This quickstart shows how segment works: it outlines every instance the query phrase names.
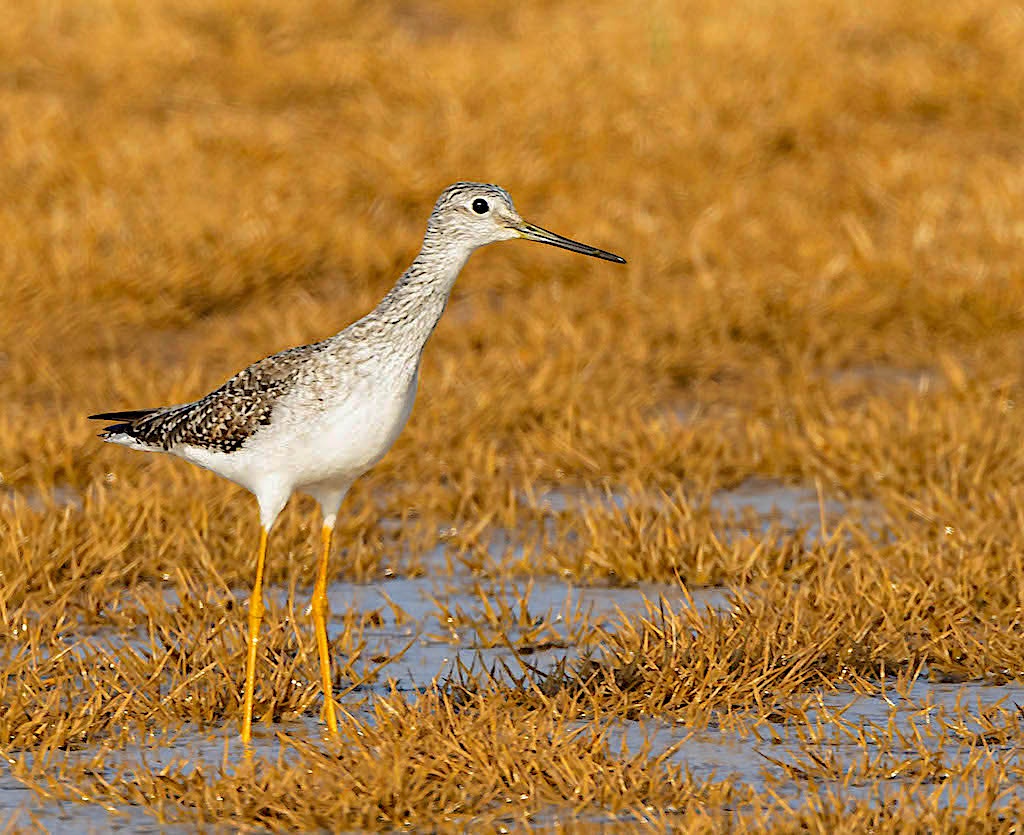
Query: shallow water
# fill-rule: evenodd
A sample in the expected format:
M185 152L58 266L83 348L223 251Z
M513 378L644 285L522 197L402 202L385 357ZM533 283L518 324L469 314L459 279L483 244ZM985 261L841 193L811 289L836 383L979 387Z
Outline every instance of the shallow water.
M452 612L462 609L469 616L482 604L476 580L461 578L398 578L372 585L338 582L327 587L331 611L383 609L383 624L365 627L363 634L372 653L393 654L415 641L401 659L384 668L376 681L358 687L339 701L347 711L363 721L374 721L366 699L388 693L392 687L407 692L423 689L461 664L476 671L503 659L518 674L517 662L508 646L480 647L472 628L447 629L439 620L439 603ZM629 588L578 587L558 580L527 579L483 585L494 605L518 595L525 599L531 622L543 618L552 625L551 648L523 652L519 629L511 628L504 634L531 665L545 670L566 656L573 657L578 648L570 643L565 613L588 611L591 625L609 621L618 612L643 612L646 599L654 601L664 594L667 605L682 605L684 595L678 587L644 584ZM157 825L143 809L126 808L124 818L112 816L97 804L41 804L34 793L8 774L0 774L0 824L20 809L23 817L30 810L46 828L71 833L106 831L116 825L124 831L157 832L185 832L192 828ZM181 759L215 770L224 762L226 749L228 766L242 754L236 725L232 724L211 732L188 729L154 735L144 743L108 753L103 760L112 775L117 765L135 762L143 757L154 770ZM304 740L323 739L324 728L317 718L304 716L301 720L275 724L272 729L257 723L253 729L253 754L274 760L280 752L279 732ZM723 589L698 589L691 593L696 603L721 608L727 605ZM285 602L289 591L283 587L267 588L266 595ZM409 618L399 625L390 613L389 600ZM345 629L336 619L328 624L328 636L333 638ZM99 751L98 746L81 749L73 756L85 760ZM105 633L104 640L136 642L134 637Z
M774 478L752 477L731 488L717 490L710 497L710 508L728 522L728 529L722 534L725 541L738 534L757 534L767 532L774 526L787 534L803 529L805 545L809 547L822 538L822 520L826 525L825 535L830 524L843 517L852 514L869 520L880 516L880 509L869 502L819 494L816 488L784 483ZM558 512L594 505L624 509L638 499L623 491L570 488L562 488L545 492L536 497L538 506ZM663 501L662 496L652 493L649 502L656 504Z
M477 670L505 661L514 672L519 666L511 650L496 638L481 645L475 629L457 621L447 622L441 613L462 611L472 620L481 614L481 591L499 609L501 601L525 600L528 617L516 619L528 624L547 623L538 647L523 642L522 628L507 628L504 634L529 664L543 670L580 651L573 641L573 622L585 611L590 625L609 622L620 612L642 614L663 595L667 606L682 607L685 595L678 586L643 584L625 588L580 587L554 577L492 581L457 572L451 577L439 553L426 564L433 576L401 577L371 585L336 582L327 589L332 611L380 609L384 622L364 629L368 648L390 656L413 642L403 658L385 667L376 681L355 689L342 700L345 709L368 722L374 719L367 700L394 687L404 692L420 690L462 665ZM681 742L671 760L686 766L696 778L725 778L760 789L768 787L799 802L803 790L767 758L792 762L804 749L792 727L773 725L777 740L710 729L695 730L676 724L654 719L616 723L610 743L615 751L621 738L635 752L647 741L656 755ZM922 678L912 686L909 701L889 692L888 697L859 697L844 692L820 694L822 709L846 708L846 722L907 729L927 699L950 712L964 698L972 704L1024 703L1024 685L932 684ZM749 480L738 487L714 494L712 507L740 524L778 525L784 530L804 530L811 539L820 536L820 520L845 513L848 507L836 499L820 500L816 490L765 480ZM74 834L99 831L178 832L192 829L160 825L144 810L129 808L114 816L97 804L41 803L30 790L8 775L0 775L0 823L7 823L16 813L27 826L29 809L44 827ZM216 770L227 757L228 765L242 753L234 724L207 733L187 728L154 736L137 745L106 755L107 768L143 758L154 769L181 759ZM276 760L280 749L278 731L304 740L322 739L323 727L314 716L269 727L254 726L254 754ZM537 498L554 510L568 510L588 502L609 502L621 507L626 497L612 492L552 491ZM723 588L691 589L696 606L722 610L730 604ZM851 761L864 755L864 747L840 743L823 747ZM331 637L342 632L343 624L337 619L327 626ZM286 600L286 588L270 588L267 595ZM85 749L74 756L90 757L96 749ZM393 616L392 605L404 612L404 619ZM894 791L901 779L892 779Z
M681 724L651 719L616 722L608 739L612 751L618 750L622 740L631 752L639 752L646 743L655 756L676 744L680 745L669 761L685 766L696 779L729 780L761 790L769 787L793 805L804 799L806 785L789 779L783 769L765 757L784 762L798 762L803 747L794 734L781 724L773 726L781 740L744 736L711 728L693 730ZM890 692L887 699L838 692L820 694L822 703L828 711L846 708L843 716L850 724L884 728L891 724L908 733L916 716L920 725L921 706L926 700L953 716L958 703L989 705L1024 703L1024 685L993 686L980 684L933 684L919 680L908 693L909 700ZM60 806L40 804L32 792L7 776L0 779L0 809L10 810L10 814L0 814L0 822L7 822L16 809L32 810L41 824L55 831L81 833L107 831L156 832L192 832L191 828L157 824L143 809L120 808L115 816L96 805L67 803ZM210 732L184 730L109 754L104 761L108 769L144 758L150 767L158 769L181 759L214 770L228 757L229 764L242 753L234 726ZM277 732L305 740L321 738L323 728L315 718L282 723L269 730L260 726L254 728L253 748L256 755L275 759L280 750ZM872 758L880 749L848 743L814 745L814 750L832 752L850 766L866 754ZM936 744L934 750L941 750L952 759L964 755L963 748L954 743ZM375 720L366 704L347 707L358 718L369 723ZM880 784L883 797L889 787L894 794L906 780L898 775ZM869 790L854 783L843 788L843 795L851 800ZM914 753L894 746L890 752L895 759ZM1024 798L1024 786L1006 786L1013 795ZM610 820L594 820L595 833ZM829 781L818 781L815 789L828 789ZM837 791L842 787L839 781L830 782ZM556 820L539 817L538 824ZM93 752L81 751L83 759Z
M680 746L669 760L687 768L694 777L701 779L728 779L760 790L770 786L780 794L799 802L803 798L806 786L790 779L783 768L766 758L792 764L800 762L801 751L827 752L837 755L845 766L852 766L866 756L873 758L883 751L880 747L839 741L810 745L801 742L794 730L781 723L771 726L778 738L723 732L714 728L690 729L684 725L658 720L618 723L610 737L613 750L623 739L630 751L639 752L646 741L655 753L662 752L676 744ZM983 706L1024 704L1024 684L988 685L981 683L937 684L921 679L914 683L904 698L891 690L885 696L860 696L845 691L818 693L823 710L808 710L807 716L813 722L817 714L841 712L844 722L854 727L885 729L891 727L910 737L914 727L928 724L928 718L922 715L922 705L930 704L932 714L941 713L948 719L956 716L958 705L970 706L975 712L979 703ZM929 750L943 753L951 760L964 757L966 745L950 737L946 744L936 739ZM895 761L915 755L918 749L893 745L887 752ZM881 781L882 793L897 791L907 778L895 774L890 780ZM817 789L841 788L840 782L817 780ZM858 796L858 786L846 786L844 795L851 800ZM1008 787L1017 796L1024 798L1024 786ZM992 744L988 750L998 752L1000 747ZM1008 745L1004 750L1011 751L1016 746Z

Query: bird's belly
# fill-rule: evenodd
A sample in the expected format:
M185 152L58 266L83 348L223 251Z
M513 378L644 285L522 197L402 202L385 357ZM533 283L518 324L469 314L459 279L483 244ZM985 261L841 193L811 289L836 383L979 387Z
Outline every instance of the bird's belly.
M389 450L403 429L411 412L416 392L416 381L414 377L410 384L397 391L377 392L372 395L354 396L335 407L328 408L310 421L304 429L286 445L286 453L296 464L293 483L296 488L333 483L349 483L375 465Z
M353 391L343 401L312 412L300 405L276 414L271 426L256 435L237 451L226 453L189 446L174 451L179 455L241 485L258 495L271 483L287 492L297 489L338 486L344 489L379 461L395 442L411 413L416 391L415 374L407 384L387 391Z
M411 410L413 396L404 399L400 398L327 414L313 436L308 438L309 448L304 451L293 449L292 454L305 458L306 464L296 483L298 487L339 478L343 480L357 477L377 463L391 447L404 427Z

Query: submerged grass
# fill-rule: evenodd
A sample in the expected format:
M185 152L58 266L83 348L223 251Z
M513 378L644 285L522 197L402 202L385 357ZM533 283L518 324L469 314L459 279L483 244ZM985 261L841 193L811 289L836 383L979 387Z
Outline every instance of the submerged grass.
M517 4L298 2L71 3L8 5L0 40L0 742L12 773L48 798L144 808L159 819L251 828L539 828L545 831L1009 831L1020 815L1020 715L1010 704L940 712L920 693L925 682L1013 683L1023 679L1024 264L1024 177L1018 128L1024 118L1024 19L1012 4L798 2ZM179 462L101 445L84 414L191 400L266 353L324 337L366 311L412 257L435 194L456 178L505 184L528 219L626 255L624 270L523 244L489 248L470 262L425 357L417 411L392 453L351 492L338 525L330 578L360 582L423 578L433 612L414 622L399 603L337 610L332 627L337 692L346 694L345 744L335 748L307 738L320 706L312 640L301 601L311 584L318 523L309 499L294 500L275 529L267 571L272 586L256 691L261 735L282 732L279 761L126 766L114 756L187 728L234 731L256 536L255 508L243 491ZM757 785L687 774L665 750L620 751L608 727L645 718L763 739L769 777ZM382 695L404 644L379 643L381 625L453 647L508 650L507 665L447 666L429 687ZM583 607L538 611L523 584L537 577L612 588L656 581L649 610L593 619ZM881 700L896 692L929 719L916 727L852 725L822 704L845 693ZM731 512L717 499L752 482L816 496L818 511L795 518ZM722 584L733 589L725 611L690 606L677 590ZM789 733L804 747L785 757L768 748ZM568 655L554 670L530 659L552 649ZM443 589L455 581L474 595L453 604Z

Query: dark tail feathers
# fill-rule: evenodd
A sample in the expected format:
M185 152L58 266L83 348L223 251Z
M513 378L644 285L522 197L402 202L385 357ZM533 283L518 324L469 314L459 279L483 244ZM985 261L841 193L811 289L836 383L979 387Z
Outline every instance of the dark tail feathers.
M122 433L131 434L132 425L137 421L159 410L153 409L130 410L101 413L88 416L88 419L123 421L118 423L107 426L102 430L104 434L111 433Z

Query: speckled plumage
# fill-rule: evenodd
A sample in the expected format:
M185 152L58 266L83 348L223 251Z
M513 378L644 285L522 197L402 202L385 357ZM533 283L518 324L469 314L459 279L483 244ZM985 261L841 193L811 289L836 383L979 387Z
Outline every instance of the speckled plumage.
M99 414L95 418L120 421L107 427L101 437L139 450L170 452L237 482L257 495L264 525L269 527L292 491L299 489L314 494L330 517L353 480L378 461L396 439L412 407L423 349L444 311L454 281L473 250L487 243L519 237L542 241L606 259L621 261L619 257L560 237L522 221L505 189L487 184L460 182L448 187L435 202L419 255L373 311L327 340L283 351L252 364L202 399L178 406Z
M347 355L355 357L376 342L384 352L404 345L418 355L443 311L454 277L450 268L465 263L460 251L472 245L471 239L459 246L461 234L443 221L446 208L470 195L485 194L512 207L512 200L505 190L493 185L463 182L447 188L438 199L429 220L422 252L374 311L329 340L282 351L250 365L205 397L191 403L161 408L98 414L92 418L123 421L105 428L100 437L116 442L131 439L128 445L166 452L185 445L227 453L235 452L271 422L276 403L303 378L313 385L318 378L321 383L345 366ZM405 331L401 338L392 338L396 329Z
M268 533L292 492L300 489L318 500L324 516L324 541L312 606L325 699L324 720L336 733L326 626L326 570L337 509L353 481L373 466L393 445L413 408L422 353L445 308L453 284L472 251L487 243L519 237L544 242L607 260L623 262L618 256L560 237L523 221L506 192L497 186L463 182L447 188L435 203L419 255L373 311L327 340L277 353L251 365L196 402L163 408L99 414L93 418L120 421L105 428L101 438L139 450L168 452L241 484L257 496L263 530L257 557L256 578L250 603L249 640L243 703L242 740L247 743L251 735L256 650L262 613L262 578Z
M178 445L185 444L218 450L222 452L234 452L262 427L270 423L275 402L296 383L304 362L318 346L310 345L287 350L259 361L240 372L217 389L195 402L134 413L108 413L100 418L126 421L106 428L100 437L111 438L117 435L127 435L144 445L168 452Z

